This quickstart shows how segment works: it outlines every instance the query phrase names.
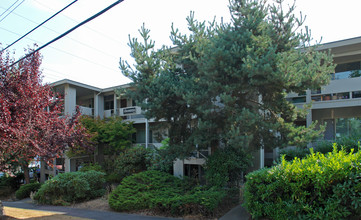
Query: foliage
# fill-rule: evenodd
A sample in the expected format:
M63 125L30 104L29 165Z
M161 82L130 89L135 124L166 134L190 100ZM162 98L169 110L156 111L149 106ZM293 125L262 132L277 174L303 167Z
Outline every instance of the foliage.
M150 161L149 157L150 151L141 146L136 147L132 148L126 150L118 155L115 159L114 164L114 172L113 172L118 178L120 180L127 176L147 170L147 169L150 165Z
M14 176L9 176L6 174L0 178L0 196L5 196L5 197L10 195L14 192L20 187L21 183L24 179L24 174L22 173L18 173Z
M129 176L123 179L122 183L109 195L109 204L112 209L119 211L126 211L146 209L151 209L155 211L159 211L164 213L180 215L193 214L212 214L215 209L226 195L226 191L215 187L209 188L198 187L192 188L182 180L169 174L160 171L150 170Z
M105 191L103 187L105 181L104 177L104 173L96 171L87 171L85 172L72 172L60 174L49 180L44 183L34 197L35 200L42 204L60 205L64 205L75 202L79 202L88 200L96 198L104 195Z
M85 147L86 143L84 143L85 138L84 129L78 122L80 112L78 111L71 116L60 117L62 105L61 98L54 94L50 86L42 84L42 79L40 67L41 61L41 57L39 53L34 53L16 64L13 58L10 58L9 52L5 54L2 50L0 53L0 170L6 170L16 163L21 166L25 176L26 182L29 183L28 165L31 160L38 156L47 161L52 161L56 155L61 154L67 147L80 146ZM33 50L27 50L28 54Z
M0 187L2 187L6 186L10 187L14 190L20 189L19 188L20 186L22 181L24 180L24 174L22 173L18 173L14 176L9 176L5 175L0 178Z
M326 154L314 153L311 149L311 154L303 159L295 158L292 162L287 162L283 157L280 164L271 168L259 170L251 173L246 176L247 180L245 187L245 206L253 218L265 217L273 219L288 219L292 218L307 219L349 219L356 216L360 216L361 194L361 165L361 152L352 152L348 153L344 150L338 151L335 145L333 151Z
M248 154L241 149L237 148L227 148L223 149L219 149L208 157L205 168L207 183L212 186L224 187L228 183L231 185L239 185L239 182L243 179L242 173L246 171L249 166L251 159L250 154Z
M361 139L361 135L357 135L353 136L346 136L339 138L334 142L329 141L325 140L314 143L313 150L315 152L319 152L325 154L332 151L335 143L338 148L339 149L343 148L346 152L350 152L353 149L356 153L359 149L359 143ZM285 155L285 160L289 161L293 160L295 157L299 158L303 158L310 154L310 153L309 149L305 148L299 148L295 147L297 148L287 149L281 149L280 151L280 155Z
M320 135L322 131L315 130L316 125L296 127L293 122L297 119L306 117L307 109L299 109L285 99L286 94L292 92L299 93L307 89L316 88L329 82L329 73L335 71L331 56L325 53L316 51L314 47L309 46L310 38L308 32L295 31L302 27L303 19L294 17L294 5L283 11L282 0L277 0L274 5L267 5L265 1L249 0L230 0L231 22L219 24L212 22L208 25L195 19L193 13L187 18L190 35L180 34L178 30L172 27L171 38L174 47L168 48L164 46L157 51L149 35L150 31L143 26L139 31L144 43L134 38L129 41L131 53L136 63L133 68L126 61L121 60L120 67L124 75L133 80L135 91L129 91L129 95L146 110L146 116L162 122L168 129L169 146L179 158L186 158L198 145L198 149L223 146L244 149L248 152L258 148L262 145L267 148L285 146L292 144L303 146Z
M104 171L101 165L97 163L86 163L88 164L84 164L79 171L81 172L85 172L93 170L93 171L104 172Z
M162 145L160 148L154 148L152 149L150 155L149 153L150 165L149 169L156 170L164 172L169 173L171 174L173 170L173 163L177 157L177 156L172 150L169 146L169 138L165 138L162 142L161 141Z
M104 147L104 153L111 155L116 155L123 151L131 146L132 142L131 141L131 136L135 131L131 122L123 122L123 119L120 117L112 117L104 119L97 118L93 118L88 116L82 116L81 121L82 125L89 131L92 136L91 140L94 145L100 147Z
M28 183L30 184L22 185L15 193L15 195L17 199L22 199L30 197L31 192L35 192L39 190L41 186L41 184L39 183Z

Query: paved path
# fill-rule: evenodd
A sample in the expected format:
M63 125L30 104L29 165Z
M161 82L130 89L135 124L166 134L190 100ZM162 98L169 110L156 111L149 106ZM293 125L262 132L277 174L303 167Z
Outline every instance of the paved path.
M251 217L249 213L247 212L245 208L244 208L240 205L238 205L227 213L222 217L218 220L247 220L251 219Z
M90 210L74 208L59 206L50 206L38 205L22 201L18 201L14 202L3 202L4 207L9 207L25 209L36 210L46 211L61 212L68 216L78 217L98 220L105 220L103 219L110 220L159 220L176 219L174 218L157 217L149 216L144 216L132 214L128 214L108 211L102 211Z
M174 220L178 218L157 217L151 216L146 216L131 214L107 211L102 211L83 209L66 207L62 206L53 206L37 205L26 200L20 200L22 201L10 202L3 202L3 205L7 207L19 208L23 209L43 211L48 211L65 213L65 215L75 217L85 218L98 220L148 220ZM222 217L221 216L220 220L247 220L251 219L250 216L244 208L240 205L231 210Z

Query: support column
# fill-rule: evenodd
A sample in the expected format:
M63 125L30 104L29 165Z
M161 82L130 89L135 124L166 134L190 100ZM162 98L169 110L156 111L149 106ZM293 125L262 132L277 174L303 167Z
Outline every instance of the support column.
M114 117L119 115L117 111L117 97L115 93L114 94Z
M64 111L65 115L71 115L75 112L76 106L76 89L72 87L71 88L69 84L66 84L64 88Z
M260 150L260 169L264 168L264 159L265 161L264 152L264 148L265 147L261 146L259 152Z
M103 118L104 116L104 98L101 94L101 92L97 93L94 93L94 116L97 117Z
M149 143L149 125L147 117L145 120L145 147L147 150Z

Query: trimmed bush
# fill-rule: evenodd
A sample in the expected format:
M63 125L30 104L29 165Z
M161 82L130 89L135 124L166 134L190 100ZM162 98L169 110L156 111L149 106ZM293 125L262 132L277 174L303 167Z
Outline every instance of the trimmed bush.
M129 176L123 179L122 183L109 195L109 204L112 209L119 211L129 211L147 209L151 209L159 212L176 215L195 214L212 215L220 203L226 195L226 191L218 188L207 188L197 187L193 189L184 181L167 173L151 170Z
M245 201L244 205L254 218L265 217L273 219L292 219L296 218L305 219L345 219L361 215L361 153L352 151L348 154L344 149L338 151L335 144L333 151L326 154L310 152L312 153L302 160L297 158L288 163L283 157L280 164L271 168L259 170L251 173L246 176L245 193L244 192Z
M205 171L207 183L212 186L224 187L227 183L229 187L230 186L238 186L242 179L243 178L242 173L249 167L251 160L250 154L241 149L237 149L232 147L228 147L223 149L219 149L208 157L206 164Z
M44 183L34 197L35 200L42 204L62 205L66 205L70 203L84 201L96 198L104 195L105 191L103 186L105 182L104 173L96 171L88 171L84 172L73 172L60 174Z
M22 185L15 193L15 195L17 199L22 199L30 197L31 192L35 192L39 190L41 186L41 184L39 183L28 183L30 184Z

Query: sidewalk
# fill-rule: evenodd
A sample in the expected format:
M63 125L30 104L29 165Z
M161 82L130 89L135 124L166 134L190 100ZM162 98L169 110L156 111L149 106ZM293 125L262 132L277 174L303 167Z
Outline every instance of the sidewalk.
M239 205L232 209L222 217L218 220L247 220L251 219L251 217L249 213L247 212L245 208L244 208L240 205Z
M150 216L146 216L107 211L90 210L86 209L73 208L61 206L52 206L38 205L31 203L31 199L27 199L14 202L3 202L3 206L6 207L21 209L25 211L43 211L42 217L49 219L69 219L76 220L84 219L104 220L102 219L111 220L165 220L178 219L176 218L158 217ZM223 216L218 220L247 220L251 219L250 216L244 208L238 205ZM36 219L42 219L37 217Z
M176 219L174 218L157 217L149 216L144 216L132 214L128 214L108 211L89 210L74 208L59 206L49 206L37 205L32 203L26 202L28 200L20 200L22 201L10 202L3 202L3 207L8 207L21 209L28 210L45 211L43 217L49 218L52 212L55 220L57 215L65 216L70 217L66 219L77 219L81 218L99 220L105 220L103 219L110 220L157 220ZM70 218L72 217L79 217L77 218ZM36 219L42 219L37 217Z

